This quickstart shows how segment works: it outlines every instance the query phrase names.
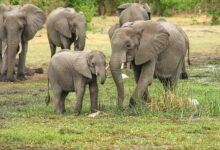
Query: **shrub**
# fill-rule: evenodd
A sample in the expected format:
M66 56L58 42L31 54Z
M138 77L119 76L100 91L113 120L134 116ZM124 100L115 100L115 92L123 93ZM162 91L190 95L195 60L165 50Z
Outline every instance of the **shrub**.
M68 7L72 7L77 11L82 11L86 17L87 22L91 22L92 18L97 12L97 7L96 9L95 4L96 0L82 0L84 1L80 0L64 0L64 1Z
M66 5L65 4L63 1L57 0L20 0L20 4L23 5L29 3L33 4L45 11L47 14L50 13L50 12L58 7L62 7Z

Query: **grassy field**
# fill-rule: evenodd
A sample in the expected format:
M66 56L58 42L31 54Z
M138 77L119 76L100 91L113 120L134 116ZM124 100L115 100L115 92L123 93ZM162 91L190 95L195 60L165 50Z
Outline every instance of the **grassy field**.
M174 94L168 94L168 101L165 101L165 94L162 85L156 79L150 88L152 103L139 106L135 109L128 109L128 101L134 89L135 85L131 69L123 71L130 77L125 80L126 89L125 110L121 111L117 110L116 105L116 89L109 71L105 85L99 85L99 106L101 113L95 118L89 118L89 94L87 89L84 99L83 111L80 116L73 115L73 105L75 102L75 94L73 93L68 96L66 102L67 112L61 116L54 113L53 101L49 106L46 106L44 100L47 94L47 74L31 76L28 81L13 83L0 83L0 150L15 149L44 149L49 150L60 149L187 149L191 150L204 149L220 149L220 62L217 61L220 57L220 26L209 26L210 18L205 16L179 16L166 19L179 25L184 29L189 37L191 45L190 46L192 65L186 68L190 75L190 79L180 81ZM107 33L109 27L118 21L117 17L95 17L88 27L86 50L99 50L103 51L109 60L111 52L110 44ZM30 67L42 67L47 71L47 65L50 59L50 52L45 29L42 29L30 43L27 59L27 65ZM199 105L194 105L188 101L195 98L199 103Z

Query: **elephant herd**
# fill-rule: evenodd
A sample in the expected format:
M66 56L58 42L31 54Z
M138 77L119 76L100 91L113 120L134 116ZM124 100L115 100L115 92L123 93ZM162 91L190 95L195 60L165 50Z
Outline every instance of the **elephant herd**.
M43 26L46 21L47 34L51 52L51 59L48 69L48 84L50 83L54 94L55 102L55 109L57 113L61 113L65 112L65 99L69 92L76 92L76 103L74 112L78 114L81 112L83 98L87 83L89 86L91 105L91 113L98 111L98 91L97 76L100 76L100 83L104 84L106 77L106 59L104 54L100 51L83 51L86 43L86 20L84 14L76 11L72 8L58 8L50 13L47 18L44 12L37 7L31 4L27 4L23 6L8 6L0 4L0 56L1 81L5 81L26 80L24 72L26 55L28 47L28 43ZM150 101L148 89L154 78L158 78L161 82L166 90L173 90L179 78L187 78L187 74L185 70L185 58L187 51L189 52L189 40L185 32L178 26L169 22L164 19L159 19L156 21L151 20L151 10L147 4L142 5L137 3L129 3L118 6L117 10L119 17L119 23L110 27L108 34L111 42L112 53L109 64L111 73L117 89L118 98L118 107L123 109L123 101L125 97L121 66L125 63L130 63L134 72L136 87L131 96L129 106L132 107L141 99L146 101ZM15 66L16 56L19 52L18 69L15 71ZM61 51L56 54L56 47L61 47ZM50 102L49 90L46 104ZM70 50L73 43L74 43L74 50Z

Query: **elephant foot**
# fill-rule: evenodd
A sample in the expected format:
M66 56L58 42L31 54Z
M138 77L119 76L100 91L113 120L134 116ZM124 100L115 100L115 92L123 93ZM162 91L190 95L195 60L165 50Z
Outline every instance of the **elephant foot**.
M50 95L49 95L45 98L45 102L47 106L48 106L51 100Z
M132 108L136 105L136 101L131 97L130 99L129 106L131 108Z
M77 110L74 110L74 114L75 116L79 116L81 112Z
M33 69L34 73L43 74L44 72L43 68L35 68L37 69Z
M59 114L63 114L67 111L64 109L62 110L56 110L56 113Z
M17 77L17 79L21 81L26 80L27 80L27 79L24 74L18 74Z
M118 101L118 105L117 105L119 110L124 110L123 103L123 101Z
M180 79L184 79L182 80L187 79L188 79L188 74L186 72L182 72L180 78Z
M6 82L7 78L7 76L5 75L0 75L0 81L2 82Z
M0 81L3 82L15 82L16 80L14 76L10 78L9 77L8 79L6 75L1 75L0 77Z
M143 98L144 102L149 103L151 103L151 98L145 93L144 92Z

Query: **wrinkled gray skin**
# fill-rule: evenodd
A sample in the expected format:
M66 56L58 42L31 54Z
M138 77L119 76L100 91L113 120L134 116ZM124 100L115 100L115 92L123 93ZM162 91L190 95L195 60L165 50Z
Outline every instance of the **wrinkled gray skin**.
M179 25L174 24L179 32L181 33L183 37L184 37L188 52L188 61L187 59L188 65L192 64L190 63L190 59L189 56L190 58L189 53L189 40L187 35L183 30L183 29L178 26ZM186 71L185 65L185 61L184 60L182 71L180 78L181 79L188 79L188 75ZM156 21L160 22L164 22L162 21L166 22L167 21L163 18L160 18Z
M86 21L85 17L82 13L78 13L72 8L58 8L50 13L47 18L47 33L51 51L51 57L55 54L56 50L56 47L60 47L63 49L70 49L70 48L73 42L74 44L74 49L77 50L84 50L86 38Z
M17 75L17 79L20 80L24 80L26 79L24 74L25 66L25 62L28 45L28 41L32 39L35 35L37 31L41 29L46 19L46 17L43 11L42 11L37 7L31 4L27 4L23 6L6 6L2 4L0 4L0 61L1 73L1 77L3 81L15 81L14 71L16 54L18 53L20 49L19 44L21 44L21 51L19 54L19 59ZM5 58L4 57L4 62L3 59L3 53Z
M128 22L132 22L140 20L150 20L151 18L151 12L150 8L147 3L144 5L143 5L136 3L128 3L121 5L116 9L118 9L119 17L119 22L121 27L124 23Z
M99 51L64 51L54 55L51 60L48 71L49 81L53 90L55 99L55 107L57 113L61 113L65 112L65 99L69 92L76 92L76 103L74 112L77 114L81 113L83 97L85 92L86 85L88 84L89 86L91 105L91 112L93 113L97 111L98 107L98 93L97 76L100 76L100 84L104 84L106 77L106 69L105 71L106 62L105 57L103 53Z
M124 87L122 78L121 73L121 64L125 62L131 62L135 77L137 85L130 99L130 106L134 106L138 101L140 99L144 98L145 100L149 100L148 88L151 84L155 75L161 81L164 86L165 90L173 90L177 82L181 72L184 60L186 54L187 48L184 37L179 31L174 24L167 22L145 21L137 21L133 23L127 23L126 26L115 30L111 36L110 34L111 41L112 53L110 61L110 69L115 83L117 88L118 96L118 104L119 108L123 108L123 101L125 96L124 91Z

